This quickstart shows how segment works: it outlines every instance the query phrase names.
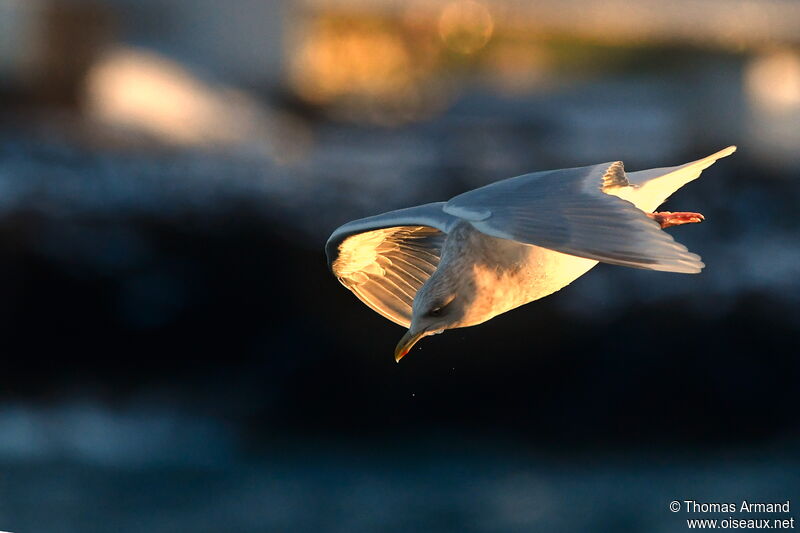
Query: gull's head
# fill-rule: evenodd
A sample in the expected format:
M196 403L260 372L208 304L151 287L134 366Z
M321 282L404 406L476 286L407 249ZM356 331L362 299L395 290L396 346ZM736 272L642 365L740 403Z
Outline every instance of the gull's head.
M414 299L412 311L412 319L409 329L396 346L395 353L395 359L398 363L419 340L426 336L441 333L445 330L459 326L465 314L465 299L459 296L458 286L448 282L447 276L437 276L438 271L421 287Z

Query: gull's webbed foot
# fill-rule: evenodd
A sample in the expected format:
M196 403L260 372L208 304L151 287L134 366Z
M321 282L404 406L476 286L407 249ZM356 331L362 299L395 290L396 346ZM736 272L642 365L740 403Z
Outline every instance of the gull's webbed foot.
M704 220L704 216L700 213L688 212L655 212L653 213L648 213L647 216L653 219L661 225L662 229L665 228L690 223L698 223Z

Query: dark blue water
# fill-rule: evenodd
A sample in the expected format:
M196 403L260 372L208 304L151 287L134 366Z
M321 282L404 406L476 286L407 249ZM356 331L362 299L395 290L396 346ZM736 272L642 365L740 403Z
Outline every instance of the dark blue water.
M355 533L380 531L493 532L651 532L684 531L686 518L725 518L719 515L672 513L667 508L672 499L720 502L800 500L800 461L796 441L762 444L742 452L723 447L697 452L665 449L632 453L613 451L547 452L489 435L440 435L431 439L372 438L355 441L300 438L277 434L254 451L222 422L148 408L118 411L83 402L60 408L5 407L0 413L0 529L18 532L206 532L323 531ZM774 518L800 517L793 509L788 515L753 515Z

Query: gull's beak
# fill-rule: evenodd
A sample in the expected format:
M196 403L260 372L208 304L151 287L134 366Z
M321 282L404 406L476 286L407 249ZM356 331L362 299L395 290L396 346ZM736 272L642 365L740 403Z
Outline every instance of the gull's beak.
M410 350L418 341L426 335L427 331L423 330L419 332L414 333L409 329L400 340L395 349L395 359L398 363Z

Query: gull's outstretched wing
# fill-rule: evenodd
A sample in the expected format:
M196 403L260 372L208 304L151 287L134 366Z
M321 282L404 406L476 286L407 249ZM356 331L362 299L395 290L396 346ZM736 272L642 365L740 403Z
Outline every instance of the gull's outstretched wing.
M500 181L454 197L442 208L446 213L468 220L474 227L485 234L535 245L573 255L619 265L655 270L697 274L704 266L697 255L689 252L632 203L608 193L629 186L621 161L577 168L539 172Z
M414 297L421 286L435 270L439 262L440 253L447 231L456 218L443 212L444 201L390 212L350 222L335 230L326 244L326 251L329 267L343 285L349 289L364 303L383 316L396 323L406 327L410 325Z

